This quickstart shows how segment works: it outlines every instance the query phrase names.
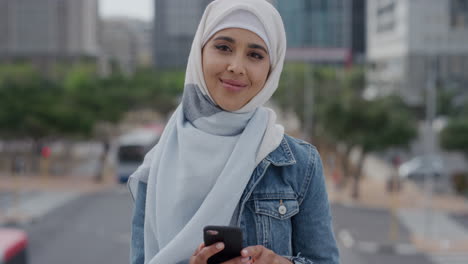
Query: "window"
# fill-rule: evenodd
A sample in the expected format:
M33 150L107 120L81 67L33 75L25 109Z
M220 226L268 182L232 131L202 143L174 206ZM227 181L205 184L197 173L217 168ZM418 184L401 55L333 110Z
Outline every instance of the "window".
M451 0L451 6L450 10L451 14L450 13L451 24L452 28L468 28L468 0Z
M396 24L396 18L395 20L396 15L395 12L396 8L396 4L395 0L379 0L377 3L377 11L376 9L377 17L377 32L381 32L390 31L394 29Z

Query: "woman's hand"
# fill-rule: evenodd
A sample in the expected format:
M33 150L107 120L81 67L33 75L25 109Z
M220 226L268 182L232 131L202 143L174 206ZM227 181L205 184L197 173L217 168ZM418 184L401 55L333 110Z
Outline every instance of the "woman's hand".
M190 264L206 264L208 259L212 256L221 251L224 249L224 243L220 242L221 243L216 243L207 247L205 247L204 243L201 243L190 259Z
M238 262L232 262L235 263L268 264L292 264L292 262L287 259L283 257L278 255L271 250L268 249L260 245L256 245L258 246L253 246L245 248L241 252L242 257L238 258ZM227 263L231 264L230 262Z
M285 258L276 254L272 251L268 249L263 246L258 245L245 248L241 252L241 256L222 263L223 264L288 264L292 264L292 262ZM206 264L208 259L212 256L224 249L224 243L217 243L207 247L205 247L204 243L201 243L190 259L190 264Z

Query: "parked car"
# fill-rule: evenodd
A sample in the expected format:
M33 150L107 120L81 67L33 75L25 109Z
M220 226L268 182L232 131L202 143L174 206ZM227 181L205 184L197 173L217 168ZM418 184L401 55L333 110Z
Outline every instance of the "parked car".
M15 229L9 228L4 228L0 227L0 264L28 264L27 253L27 243L28 245L27 234L22 230Z
M432 179L439 179L445 174L443 162L441 157L437 155L424 155L422 156L417 156L406 162L401 164L398 169L398 172L401 179L409 179L417 181L423 181L427 175L434 178Z

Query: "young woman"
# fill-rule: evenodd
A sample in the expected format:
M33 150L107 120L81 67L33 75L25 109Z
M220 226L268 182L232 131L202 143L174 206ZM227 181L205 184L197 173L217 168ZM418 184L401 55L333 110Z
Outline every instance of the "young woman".
M319 154L312 145L284 134L284 128L276 123L276 114L263 106L277 88L284 61L286 46L286 38L281 17L272 5L264 0L216 0L207 7L195 35L188 62L183 100L169 121L159 143L148 153L139 169L130 177L129 186L135 201L135 206L132 225L131 263L170 264L182 263L205 264L208 258L222 250L224 246L221 242L208 247L203 244L203 228L208 225L229 225L241 227L243 233L243 249L240 256L224 263L247 263L268 264L272 263L333 264L339 263L338 252L332 229L330 212Z

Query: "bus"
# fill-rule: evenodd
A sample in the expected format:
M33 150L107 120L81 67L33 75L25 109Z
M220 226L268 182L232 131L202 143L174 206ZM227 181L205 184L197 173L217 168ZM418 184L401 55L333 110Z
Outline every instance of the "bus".
M153 126L149 127L138 128L122 135L118 138L116 154L117 158L116 163L116 173L117 181L121 183L126 183L129 177L139 166L142 163L147 152L157 144L162 133L162 126Z

